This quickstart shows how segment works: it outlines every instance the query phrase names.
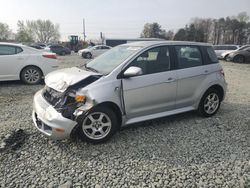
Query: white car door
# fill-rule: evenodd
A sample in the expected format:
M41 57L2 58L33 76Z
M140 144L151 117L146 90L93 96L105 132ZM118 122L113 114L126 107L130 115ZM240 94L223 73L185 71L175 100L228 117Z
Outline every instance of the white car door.
M173 66L170 56L169 49L167 46L164 46L151 49L148 51L142 54L131 63L130 63L129 67L132 66L141 67L143 74L138 76L123 79L123 92L126 114L129 119L142 116L159 113L172 110L175 108L176 88L177 88L176 79L176 70L172 70Z
M95 46L92 51L93 52L91 52L93 57L96 57L100 55L101 53L101 46Z
M0 45L0 80L14 80L19 79L20 69L20 64L22 67L22 62L25 61L26 58L25 57L22 53L22 48L16 46L6 45Z

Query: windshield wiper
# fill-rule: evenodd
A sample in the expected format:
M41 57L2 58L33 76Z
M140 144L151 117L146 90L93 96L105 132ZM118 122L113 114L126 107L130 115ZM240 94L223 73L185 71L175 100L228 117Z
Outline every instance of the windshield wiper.
M85 66L84 64L85 69L89 70L93 72L100 73L99 71L91 67L88 67L86 63Z

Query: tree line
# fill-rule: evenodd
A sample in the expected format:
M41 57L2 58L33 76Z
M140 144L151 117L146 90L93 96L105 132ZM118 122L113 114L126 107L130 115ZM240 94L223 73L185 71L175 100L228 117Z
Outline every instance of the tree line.
M52 23L50 20L43 20L37 19L39 20L29 20L25 22L20 20L16 23L18 28L16 33L13 33L7 24L3 23L0 22L0 41L7 41L12 40L18 42L26 43L39 42L44 43L55 42L59 41L60 37L59 26L60 25Z
M242 12L235 16L229 17L216 19L208 18L193 18L190 23L183 28L181 28L175 33L171 30L167 31L163 29L158 23L146 23L141 34L141 38L160 38L168 40L188 41L205 42L215 44L235 44L242 45L250 43L250 26L249 17L246 12Z

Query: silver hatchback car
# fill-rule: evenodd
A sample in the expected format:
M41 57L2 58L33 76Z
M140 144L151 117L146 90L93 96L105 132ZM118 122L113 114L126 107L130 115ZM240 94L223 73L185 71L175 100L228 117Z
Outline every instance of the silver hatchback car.
M47 75L45 79L46 86L35 94L33 108L33 121L38 130L53 139L64 139L69 137L77 131L81 135L83 139L89 142L103 142L110 138L120 127L125 125L161 117L189 111L196 110L203 116L208 117L214 115L218 110L226 92L226 83L223 70L217 59L216 55L211 45L202 43L167 41L149 41L145 42L138 42L121 45L110 50L82 67L76 67L58 70Z

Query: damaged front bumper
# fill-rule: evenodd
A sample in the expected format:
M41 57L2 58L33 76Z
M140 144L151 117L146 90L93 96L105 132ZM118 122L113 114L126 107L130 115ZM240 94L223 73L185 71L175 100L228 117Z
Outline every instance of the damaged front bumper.
M59 140L69 138L72 131L76 126L77 122L67 118L63 117L61 113L60 113L51 105L45 100L42 94L42 90L41 90L36 93L34 97L33 110L32 116L34 124L38 130L50 138L54 140Z

